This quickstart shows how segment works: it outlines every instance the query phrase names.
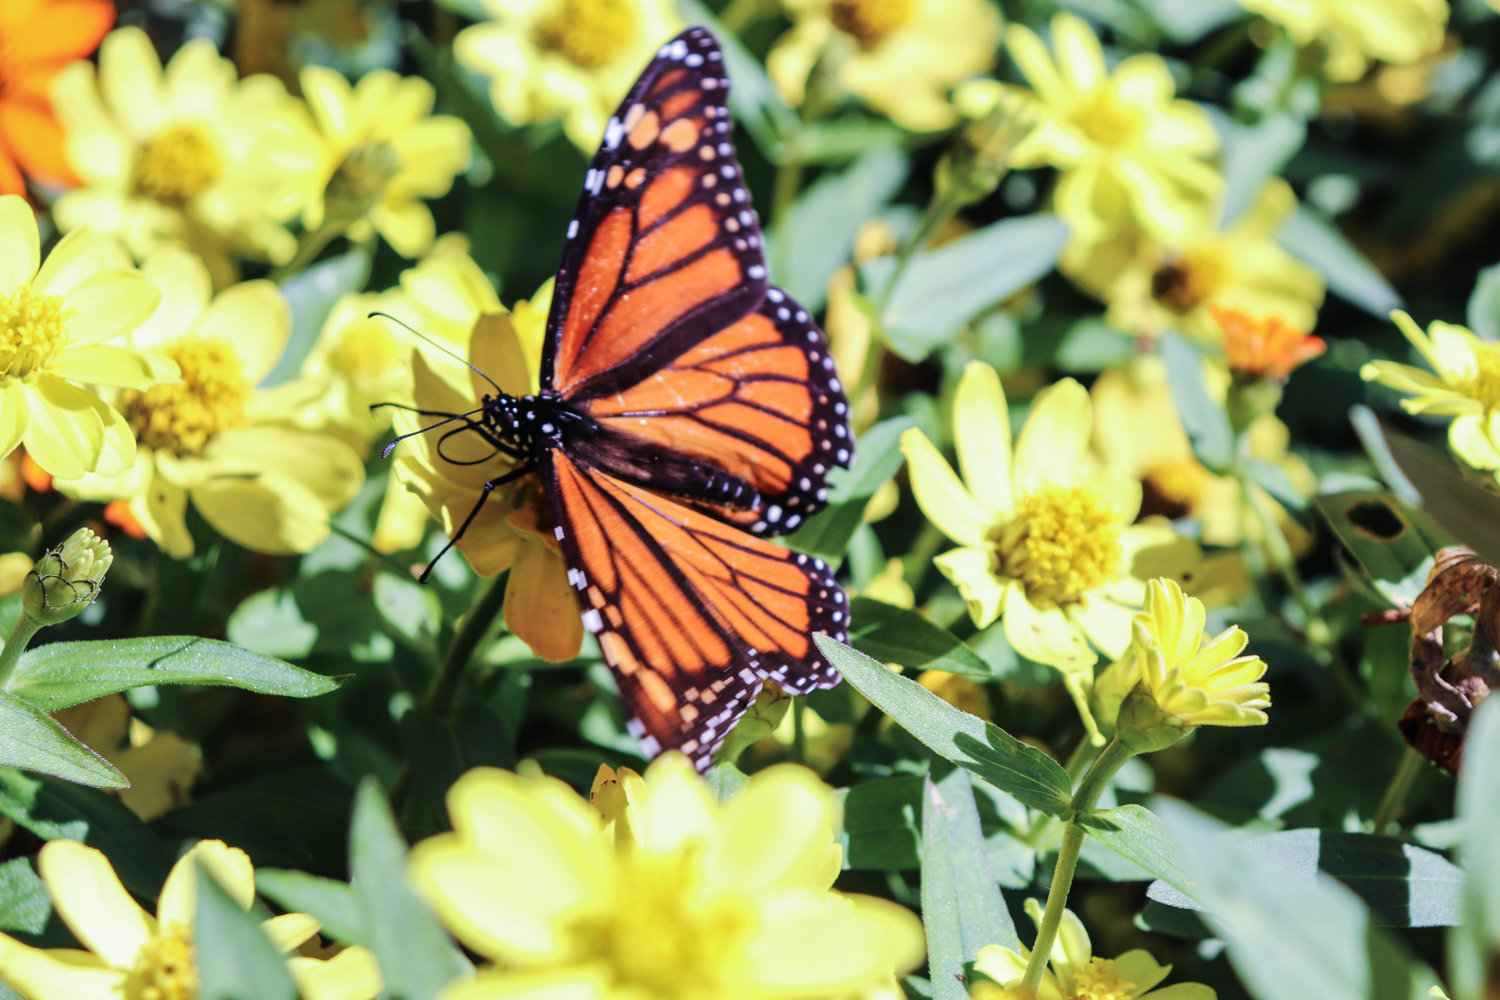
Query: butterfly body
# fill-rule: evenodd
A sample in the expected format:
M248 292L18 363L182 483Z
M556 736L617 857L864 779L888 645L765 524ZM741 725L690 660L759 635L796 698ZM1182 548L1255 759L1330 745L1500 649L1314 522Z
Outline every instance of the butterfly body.
M485 395L479 417L448 433L476 431L515 465L484 488L530 473L540 477L586 628L594 634L632 715L629 727L651 753L679 748L702 770L758 692L769 683L796 694L837 684L838 676L810 640L816 631L847 638L848 601L826 564L760 537L791 532L828 500L827 475L853 461L848 406L824 337L803 308L768 282L758 222L733 153L721 51L706 29L692 27L660 49L610 121L569 227L549 317L537 395Z

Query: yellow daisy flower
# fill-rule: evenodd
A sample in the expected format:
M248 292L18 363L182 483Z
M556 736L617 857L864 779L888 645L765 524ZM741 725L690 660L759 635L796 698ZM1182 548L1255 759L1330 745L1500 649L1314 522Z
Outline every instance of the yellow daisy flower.
M491 78L491 99L500 116L518 126L560 119L567 136L590 155L600 142L607 120L659 46L676 34L683 24L669 0L483 0L492 20L461 30L454 43L455 56L463 67Z
M1038 124L1013 150L1008 161L1014 169L1050 165L1060 171L1053 197L1054 210L1071 227L1074 243L1090 244L1104 241L1129 228L1138 228L1154 239L1173 242L1189 234L1222 188L1222 178L1207 159L1218 150L1219 139L1206 111L1192 102L1175 99L1175 85L1165 61L1155 54L1136 54L1108 70L1098 38L1083 20L1062 12L1052 18L1052 53L1031 29L1013 24L1006 31L1006 48L1032 89L1011 87L992 81L976 81L961 88L955 99L967 119L983 118L1008 92L1020 98Z
M155 730L138 718L132 716L129 704L121 694L113 694L58 711L53 716L68 732L106 759L130 780L130 787L110 793L144 820L153 820L187 801L188 793L202 770L201 752L195 744L177 733Z
M755 773L739 796L720 804L679 754L661 757L641 775L601 768L589 804L557 779L476 768L454 784L447 797L454 830L419 843L411 851L410 876L414 886L463 944L494 963L470 982L448 988L441 1000L505 994L628 1000L641 997L855 997L918 965L923 956L922 932L914 913L885 900L830 891L840 867L833 792L806 768L784 764Z
M1450 11L1447 0L1361 0L1357 4L1342 0L1240 0L1241 6L1281 26L1298 46L1321 45L1326 53L1324 75L1335 83L1361 78L1372 60L1396 64L1412 64L1441 48Z
M1409 413L1453 418L1449 428L1449 443L1454 453L1475 469L1495 473L1500 481L1500 345L1481 339L1466 327L1434 320L1425 335L1406 312L1396 311L1390 316L1433 371L1388 361L1367 362L1361 369L1362 378L1411 395L1400 404Z
M288 416L271 395L255 389L280 358L290 332L290 312L276 287L266 280L240 283L211 298L210 278L202 262L186 251L168 248L153 255L142 269L162 290L162 305L152 320L135 331L132 343L164 353L182 369L181 383L122 393L117 402L138 445L134 466L121 477L87 476L54 482L62 493L90 500L127 499L130 512L145 532L173 558L186 558L194 548L184 517L189 500L215 530L248 549L274 553L308 552L329 534L329 515L351 501L363 483L363 462L349 446L331 437L286 425Z
M1188 571L1198 559L1197 547L1159 519L1136 524L1142 492L1138 482L1091 459L1092 412L1088 393L1075 381L1066 378L1038 394L1012 451L1009 412L999 377L991 367L974 361L965 369L955 396L953 421L962 482L928 439L917 429L906 431L901 442L916 499L930 521L961 546L933 560L964 596L973 622L982 628L1000 618L1008 641L1021 656L1060 669L1088 727L1094 726L1085 704L1097 655L1090 643L1115 658L1130 644L1131 617L1144 598L1146 577Z
M304 224L313 231L326 222L359 242L378 232L397 252L411 259L429 251L435 239L435 220L421 199L438 197L449 192L455 175L467 169L471 156L471 136L466 124L452 116L431 114L436 92L430 83L418 77L401 77L387 70L371 71L352 86L342 75L326 67L308 66L301 71L300 84L324 142L324 168L304 216Z
M839 88L908 130L923 132L950 128L958 118L948 99L949 91L962 80L988 71L994 65L1002 28L1000 13L990 0L785 0L784 7L794 24L767 55L767 69L773 83L790 104L803 105L814 68L824 69Z
M161 242L185 242L206 257L220 286L234 280L231 252L282 263L292 256L297 243L284 225L300 213L322 165L307 109L273 77L260 75L238 80L235 68L204 39L190 41L177 51L164 69L146 34L129 26L112 32L100 47L98 73L90 62L76 62L59 73L52 96L67 133L68 157L83 184L58 199L53 212L62 230L88 226L123 238L139 260Z
M1274 177L1264 185L1252 204L1228 226L1219 228L1204 215L1180 240L1163 242L1129 226L1096 245L1073 243L1059 265L1066 275L1108 305L1106 319L1115 329L1138 336L1157 337L1171 329L1206 343L1221 343L1224 334L1212 310L1224 306L1257 316L1271 315L1304 332L1314 326L1325 292L1321 273L1290 255L1276 240L1276 234L1297 206L1295 196L1286 182Z
M535 475L494 489L455 544L477 574L488 578L508 570L503 614L509 628L540 656L556 663L577 657L582 641L582 626L568 572L550 523L551 513ZM473 411L493 388L486 375L510 395L522 396L538 392L540 351L551 294L550 282L531 301L517 303L513 311L488 313L477 320L469 344L468 362L478 371L464 369L461 389L453 384L418 351L412 353L415 405L429 413L457 414ZM456 423L430 433L417 434L399 444L395 476L422 500L450 538L475 510L486 483L510 472L515 464L476 434L460 433L443 442L442 435ZM436 423L439 418L396 411L395 429L405 436Z
M121 252L88 232L76 232L61 240L42 263L36 218L26 200L14 195L0 196L0 314L0 458L23 445L34 462L53 476L78 476L90 471L112 476L128 468L134 459L135 445L125 420L85 385L141 389L178 377L174 363L113 342L148 320L161 298L149 279L135 270Z
M199 983L193 941L198 871L200 864L237 904L248 911L255 897L253 867L246 853L216 840L200 841L177 861L164 884L155 916L143 910L123 887L107 858L100 851L73 840L53 840L42 846L36 864L60 917L86 949L36 949L0 933L0 980L34 1000L150 1000L157 997L194 997ZM345 949L329 961L295 956L288 959L289 970L305 1000L362 1000L374 997L384 985L373 953L358 946ZM265 920L260 926L279 951L289 953L317 934L320 924L306 914L288 913Z

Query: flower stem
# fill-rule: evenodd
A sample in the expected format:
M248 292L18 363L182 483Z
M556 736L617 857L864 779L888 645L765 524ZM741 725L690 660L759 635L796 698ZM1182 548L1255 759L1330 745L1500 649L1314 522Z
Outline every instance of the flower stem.
M1376 835L1381 835L1392 822L1403 805L1408 794L1422 768L1424 757L1412 748L1407 747L1376 809L1371 822L1371 832Z
M1085 832L1082 820L1091 815L1098 798L1113 776L1133 754L1119 739L1112 739L1087 772L1074 795L1070 814L1063 836L1044 912L1022 982L1022 991L1037 991L1055 943L1075 872Z
M1097 758L1099 752L1089 734L1085 733L1073 750L1064 765L1071 781L1076 782L1089 768ZM1042 813L1020 839L1029 847L1036 848L1055 820L1051 814Z
M501 574L492 580L478 602L464 618L424 698L424 707L438 718L447 716L459 684L480 642L502 609L507 583L507 574Z
M9 689L11 676L14 672L21 656L28 644L42 626L24 611L17 620L5 642L3 650L0 650L0 689Z

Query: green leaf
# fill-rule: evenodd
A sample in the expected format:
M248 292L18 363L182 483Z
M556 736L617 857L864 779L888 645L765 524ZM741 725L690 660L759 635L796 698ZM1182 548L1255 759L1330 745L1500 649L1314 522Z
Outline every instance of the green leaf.
M1211 398L1204 381L1203 360L1198 350L1178 335L1170 333L1161 338L1159 351L1167 369L1169 386L1173 400L1196 457L1209 469L1220 472L1227 470L1234 456L1234 436L1224 407Z
M842 792L840 841L843 846L843 861L845 869L891 871L916 869L920 862L921 829L919 820L925 778L907 776L860 782Z
M827 636L820 634L813 636L821 652L859 692L936 754L970 771L1026 805L1058 817L1066 816L1071 804L1071 785L1066 771L1046 753L1021 742L999 728L951 706L912 681Z
M1462 869L1437 854L1392 838L1328 830L1302 829L1247 837L1240 843L1248 851L1271 858L1310 881L1316 871L1334 877L1366 902L1375 925L1393 927L1451 926L1459 922L1464 881ZM1190 895L1170 879L1148 888L1148 897L1163 904L1192 909L1199 908Z
M1224 116L1217 124L1224 139L1222 157L1226 193L1222 213L1221 226L1233 225L1258 197L1267 180L1280 174L1287 163L1305 144L1308 123L1300 117L1285 111L1277 111L1250 125L1240 124ZM1187 5L1198 5L1203 0L1186 0Z
M34 776L10 769L0 769L0 813L45 841L63 838L78 840L105 853L125 886L136 896L154 900L173 860L143 822L117 799L98 790L50 778Z
M256 887L259 894L275 902L287 912L301 912L316 918L322 925L321 934L349 944L362 944L363 916L360 911L358 894L350 885L336 880L312 875L297 870L262 868L255 872Z
M1185 894L1191 881L1176 862L1173 840L1160 819L1142 805L1128 804L1114 808L1096 811L1084 828L1090 837L1137 865L1165 884Z
M37 935L42 933L53 911L50 893L33 868L30 858L14 858L0 865L0 931Z
M1455 541L1421 511L1410 507L1388 493L1356 490L1314 497L1312 504L1376 589L1396 605L1409 605L1425 586L1434 553Z
M1494 793L1500 786L1500 699L1484 699L1471 717L1463 754L1462 772L1458 783L1456 811L1461 831L1457 854L1468 879L1461 924L1448 936L1449 965L1456 997L1477 997L1485 994L1486 977L1491 976L1493 957L1500 946L1500 836L1500 797Z
M155 636L133 639L50 643L24 652L9 685L10 692L49 712L113 693L144 686L177 684L231 686L258 693L303 698L325 694L339 687L341 680L306 671L283 661L221 641L191 636Z
M850 645L873 659L888 663L895 663L912 670L936 669L973 677L987 678L993 675L987 664L960 639L913 610L901 608L868 597L856 597L850 608Z
M299 995L285 961L262 930L256 917L241 909L215 881L206 867L200 866L197 872L195 921L193 931L194 956L199 978L197 1000L298 1000Z
M275 386L296 376L334 306L343 295L363 290L370 273L371 255L367 249L356 246L346 252L320 261L282 282L278 288L291 310L292 324L287 344L277 364L261 384L266 387Z
M1176 859L1187 876L1192 897L1203 907L1203 918L1226 943L1229 958L1250 993L1260 1000L1368 1000L1371 996L1417 998L1435 978L1403 956L1394 942L1382 938L1370 926L1369 913L1354 894L1324 874L1299 872L1285 861L1248 847L1234 830L1179 802L1162 799L1152 804L1176 846Z
M909 417L895 417L877 424L857 440L852 469L835 469L830 478L830 494L827 507L812 517L800 528L784 540L789 546L799 551L822 558L835 566L842 560L851 538L862 522L864 511L873 494L895 475L903 461L899 446L900 435L915 424Z
M1402 304L1400 297L1375 267L1328 221L1311 209L1302 205L1277 234L1278 242L1293 254L1321 272L1330 290L1382 320Z
M0 765L40 772L94 787L120 789L129 787L130 781L106 760L76 738L43 711L10 693L0 691Z
M907 360L915 363L949 341L956 332L980 313L1050 273L1068 237L1068 228L1052 215L1036 214L1001 221L934 250L914 254L889 294L880 320L893 350ZM895 273L895 258L885 257L866 262L860 270L865 284L878 302Z
M957 769L935 784L929 779L924 782L921 853L921 910L928 943L930 972L935 1000L968 1000L962 977L965 964L976 960L979 949L994 944L1020 951L1020 941L989 863L969 773Z
M1466 314L1466 323L1479 337L1491 341L1500 340L1500 263L1480 270L1473 290L1468 300Z
M407 846L402 839L388 805L377 783L369 779L362 782L356 795L350 835L350 865L363 919L362 940L378 959L385 981L386 993L395 1000L430 1000L454 979L473 970L405 880Z
M790 210L766 236L770 272L774 280L811 312L819 312L825 300L829 278L851 257L855 235L861 223L874 216L898 192L905 179L909 162L899 149L887 146L869 151L841 173L831 173L819 178L801 194Z

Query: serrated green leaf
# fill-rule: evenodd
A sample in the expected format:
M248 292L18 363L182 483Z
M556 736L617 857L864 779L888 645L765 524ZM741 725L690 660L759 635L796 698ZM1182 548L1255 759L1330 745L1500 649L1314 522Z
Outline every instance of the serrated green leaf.
M50 893L34 869L30 858L15 858L0 865L0 931L37 935L43 931L53 910Z
M298 668L286 662L221 641L190 636L155 636L132 639L50 643L25 651L8 685L9 692L49 712L110 694L142 686L182 684L237 687L257 693L303 698L325 694L337 688L342 681Z
M1210 470L1224 472L1234 457L1234 435L1224 408L1210 397L1204 381L1203 359L1199 351L1177 334L1168 334L1160 339L1160 354L1166 366L1170 391L1180 419L1189 438L1195 455Z
M1072 803L1068 773L1046 753L1021 742L999 728L951 706L912 681L827 636L820 634L813 636L821 652L858 691L931 750L1015 797L1023 804L1058 817L1066 816Z
M1185 894L1191 881L1175 861L1173 840L1160 819L1142 805L1128 804L1114 808L1097 811L1084 826L1087 835L1132 862L1166 884Z
M1493 957L1500 946L1500 836L1500 797L1494 793L1500 786L1500 699L1487 699L1480 703L1471 718L1464 748L1462 772L1458 784L1456 809L1460 831L1457 856L1467 878L1462 921L1448 937L1448 956L1455 997L1476 997L1484 995L1485 978L1491 974Z
M1321 272L1330 290L1362 309L1382 319L1402 304L1400 297L1375 267L1328 221L1308 207L1302 205L1277 234L1278 242L1294 255Z
M119 789L130 787L128 779L106 760L76 738L43 711L10 693L0 691L0 765L48 774L71 781L100 788Z
M876 302L887 296L880 321L892 349L908 361L921 361L985 309L990 308L1051 272L1068 237L1068 228L1053 215L1037 214L1001 221L931 251L915 253L888 294L884 291L895 273L895 259L884 256L861 265L861 276Z
M914 423L909 417L897 417L878 423L857 440L852 469L835 469L830 477L830 494L827 507L812 517L800 528L784 540L791 548L819 557L836 566L841 562L851 538L860 525L868 502L875 492L895 475L903 461L899 448L899 436Z
M257 893L276 903L286 911L305 913L317 919L322 925L321 934L347 944L362 944L363 917L360 912L358 894L349 884L293 870L261 868L255 874Z
M935 784L929 779L925 781L922 808L921 873L921 907L928 945L930 971L936 1000L969 1000L962 978L965 964L975 960L980 949L993 943L1019 951L1021 944L988 861L987 850L968 772L959 769Z
M395 1000L432 1000L450 981L473 970L405 880L407 846L402 839L388 805L377 783L369 779L361 783L356 796L350 834L350 865L363 919L362 939L378 959L385 981L386 993Z
M936 669L973 677L988 678L992 673L987 664L960 639L914 610L897 607L868 597L856 597L850 606L850 645L871 658L887 663L895 663L912 670Z
M199 979L196 997L200 1000L298 1000L298 991L284 960L261 928L256 918L240 908L214 880L207 868L199 866L196 881L196 906L193 933L194 957Z

